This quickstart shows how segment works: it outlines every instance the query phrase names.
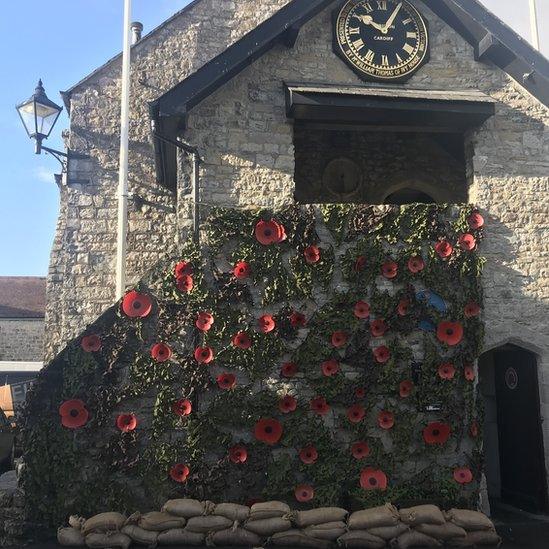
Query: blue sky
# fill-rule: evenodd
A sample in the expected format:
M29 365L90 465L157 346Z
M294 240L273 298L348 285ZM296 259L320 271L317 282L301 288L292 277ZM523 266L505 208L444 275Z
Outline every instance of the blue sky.
M43 79L47 94L54 101L61 104L58 90L65 90L120 51L122 40L121 32L123 0L27 0L18 2L4 1L0 17L0 72L4 83L0 88L0 130L2 137L0 149L0 276L46 275L58 210L58 191L52 175L60 170L57 161L46 155L34 156L32 144L21 125L14 106L31 95L39 77ZM133 19L143 21L146 33L187 4L189 0L133 0ZM528 0L483 0L488 7L525 37L529 38ZM549 53L549 14L549 3L545 0L537 0L543 52ZM62 150L61 130L68 127L68 119L63 114L46 145Z

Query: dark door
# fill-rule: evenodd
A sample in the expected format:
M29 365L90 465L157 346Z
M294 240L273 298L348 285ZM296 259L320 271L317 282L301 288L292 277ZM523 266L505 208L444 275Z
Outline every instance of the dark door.
M500 464L501 474L501 497L504 502L531 512L544 512L547 507L546 481L536 362L535 356L530 352L516 348L498 351L494 354Z

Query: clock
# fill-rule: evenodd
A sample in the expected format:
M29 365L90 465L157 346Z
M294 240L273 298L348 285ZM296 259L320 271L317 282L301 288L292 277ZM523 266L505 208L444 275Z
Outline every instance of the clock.
M332 159L326 166L322 178L322 182L324 187L329 193L334 198L341 201L347 199L356 193L360 188L362 180L362 173L360 168L357 163L350 159L345 157Z
M334 15L334 50L362 79L389 82L405 81L429 59L429 40L427 24L417 9L407 1L391 0L349 0Z

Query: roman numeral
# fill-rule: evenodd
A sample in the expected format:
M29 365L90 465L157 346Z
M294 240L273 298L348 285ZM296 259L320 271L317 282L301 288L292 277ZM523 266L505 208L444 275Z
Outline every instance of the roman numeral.
M396 58L398 63L402 63L403 61L398 54L396 54Z
M377 2L378 10L382 10L387 11L387 1L385 0L377 0Z
M389 66L389 60L387 55L382 55L382 66Z
M362 39L358 39L358 40L353 42L353 46L359 51L363 46L364 48L364 43Z
M373 9L372 5L368 2L365 3L360 6L365 10L366 10L367 14L369 14L375 10Z
M352 35L360 34L360 28L350 28L349 30L349 34Z
M414 50L414 47L408 44L406 44L403 46L403 50L407 52L409 55L413 54Z
M371 62L372 62L375 56L375 54L372 50L368 50L368 52L364 55L366 61Z
M412 20L411 18L408 18L402 21L404 22L401 22L405 25L409 24L413 21Z
M417 39L417 33L415 32L407 32L407 38L416 39Z

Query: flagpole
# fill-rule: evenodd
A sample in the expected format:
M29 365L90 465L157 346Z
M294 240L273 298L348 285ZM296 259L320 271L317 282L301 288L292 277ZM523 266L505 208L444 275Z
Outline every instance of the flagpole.
M539 51L540 49L539 32L538 28L537 15L536 0L529 0L530 4L530 13L531 29L532 43L533 47Z
M124 295L126 287L126 252L127 248L128 212L128 165L129 131L130 77L131 22L132 0L124 0L124 31L121 86L121 128L118 189L118 211L117 234L116 267L116 300L120 299Z

